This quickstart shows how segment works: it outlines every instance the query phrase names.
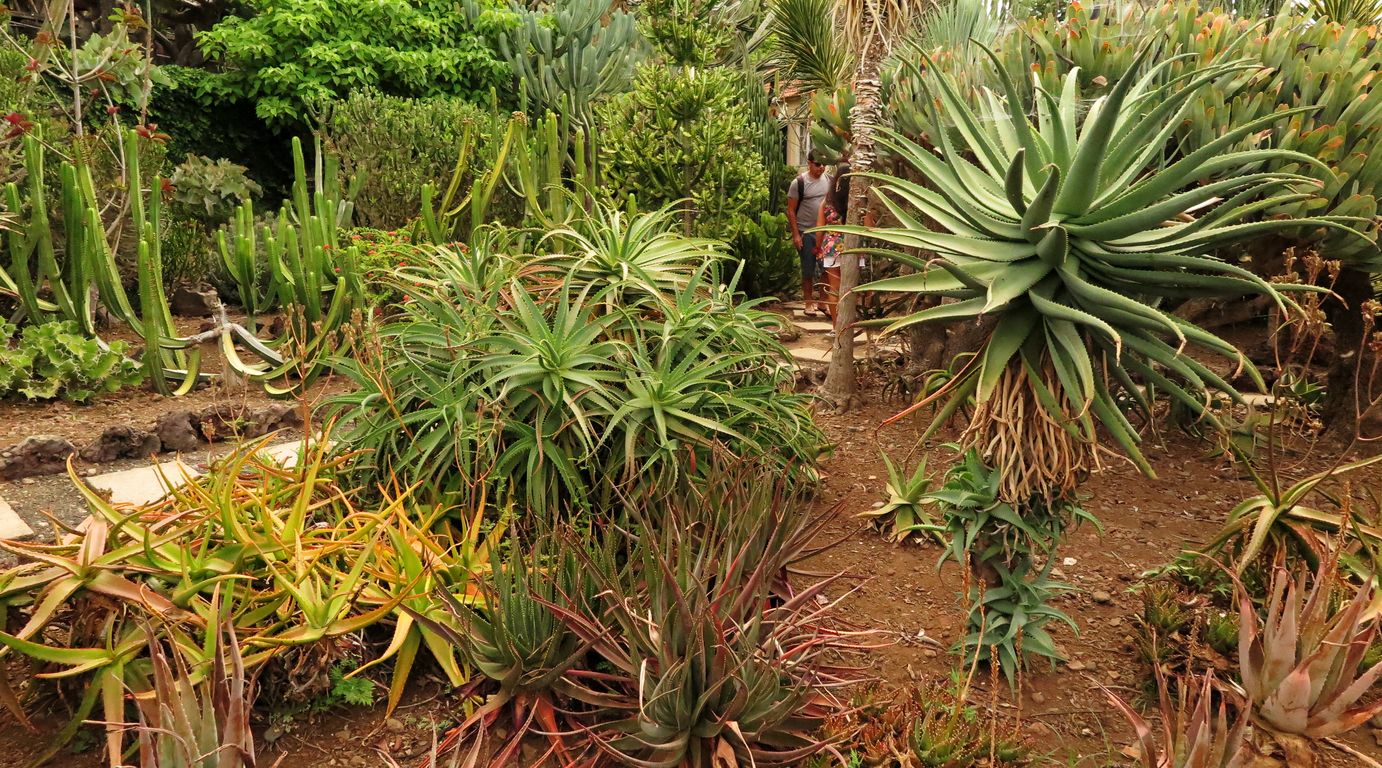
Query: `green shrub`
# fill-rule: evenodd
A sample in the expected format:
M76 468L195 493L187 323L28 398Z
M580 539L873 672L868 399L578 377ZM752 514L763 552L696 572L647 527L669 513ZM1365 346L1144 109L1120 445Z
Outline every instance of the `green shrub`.
M16 326L0 321L0 398L17 394L31 400L49 400L58 398L83 404L100 394L110 393L142 381L143 375L138 364L126 357L126 345L122 342L113 342L108 349L103 349L98 341L84 337L73 322L54 322L28 326L16 340Z
M197 37L204 54L225 66L223 75L212 82L213 93L254 100L257 115L271 125L282 126L305 123L313 107L362 88L376 88L393 95L411 97L458 95L478 99L507 81L507 66L496 57L487 38L506 25L513 14L492 4L472 14L453 0L246 0L241 5L245 15L229 17Z
M359 91L329 105L323 113L321 128L326 149L340 157L344 174L365 179L355 199L356 222L367 227L386 228L400 227L420 215L422 186L430 182L445 190L458 159L458 149L467 124L477 135L473 158L460 189L468 190L474 178L493 166L497 140L503 136L507 117L455 97L412 99L384 95L376 91ZM502 217L519 205L511 195L506 210L502 201L495 212Z
M415 242L408 232L396 230L382 230L360 227L349 232L350 242L358 247L360 254L359 270L363 276L367 302L371 307L399 303L405 296L396 281L390 279L394 271L401 268L418 268L426 265L433 256L434 250L431 246Z
M714 280L717 245L667 233L673 222L667 210L628 218L621 212L601 209L597 217L551 236L564 252L536 259L507 254L505 242L481 237L467 249L437 248L424 268L400 269L395 280L407 297L390 323L362 335L374 345L341 366L358 389L334 400L345 429L340 436L342 448L365 451L357 476L362 487L397 482L438 493L489 490L491 500L509 494L540 514L613 503L620 493L642 493L696 480L713 445L726 444L732 451L761 455L804 482L823 440L807 412L805 396L782 392L792 379L784 350L775 338L778 317L734 302L732 291Z
M225 159L213 160L201 155L190 155L176 167L169 181L172 187L175 212L184 216L196 218L209 227L216 227L229 221L239 204L262 192L261 187L246 176L246 168Z
M756 220L751 218L741 224L731 246L731 253L744 265L739 285L749 297L780 297L789 292L799 279L798 256L789 233L786 216L781 214L760 213Z
M291 159L291 133L273 129L256 115L254 100L226 93L226 88L217 86L226 75L199 68L168 66L162 68L171 85L154 87L147 118L170 136L167 142L169 159L178 163L192 155L225 158L246 167L248 176L263 188L267 203L274 205L289 193L293 178Z
M705 69L646 66L639 69L632 92L613 97L597 109L603 177L611 192L620 197L632 194L644 207L658 207L685 200L683 226L686 233L732 241L740 224L763 210L768 200L767 171L756 149L759 136L744 96L740 72L722 68Z
M168 221L162 234L160 253L164 285L170 290L178 285L195 285L204 281L209 282L214 286L226 282L221 274L224 270L217 252L213 236L200 221L175 218Z

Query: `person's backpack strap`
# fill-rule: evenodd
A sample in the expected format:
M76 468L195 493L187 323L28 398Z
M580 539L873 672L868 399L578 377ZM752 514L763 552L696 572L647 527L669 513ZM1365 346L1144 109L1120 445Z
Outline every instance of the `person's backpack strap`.
M803 174L799 174L795 180L797 187L797 192L798 206L805 198L804 181Z

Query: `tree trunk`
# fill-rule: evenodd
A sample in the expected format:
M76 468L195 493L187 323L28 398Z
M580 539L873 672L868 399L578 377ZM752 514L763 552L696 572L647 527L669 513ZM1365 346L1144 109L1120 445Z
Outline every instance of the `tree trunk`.
M1371 360L1362 358L1368 353L1364 340L1363 304L1374 296L1369 274L1345 267L1333 287L1335 295L1325 300L1323 308L1334 333L1334 358L1329 369L1326 386L1326 399L1322 408L1323 422L1329 432L1347 439L1356 431L1360 409L1367 409L1372 382L1358 380L1358 372L1370 368Z
M868 44L861 54L853 85L856 103L850 114L853 147L850 159L851 173L847 224L862 225L869 200L869 180L861 174L872 171L875 159L873 134L881 113L879 69L883 49L878 35L870 35ZM851 233L843 237L840 287L837 308L836 336L822 394L837 410L848 410L857 404L857 384L854 357L854 325L857 319L857 297L854 291L859 279L858 256L853 252L861 246L861 237ZM874 19L864 19L864 24L875 23Z

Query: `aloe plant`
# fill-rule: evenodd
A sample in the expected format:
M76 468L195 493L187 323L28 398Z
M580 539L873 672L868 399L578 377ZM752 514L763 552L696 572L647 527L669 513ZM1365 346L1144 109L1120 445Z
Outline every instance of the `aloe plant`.
M817 603L832 578L792 590L784 581L786 568L806 554L822 522L793 508L794 497L779 479L731 468L719 475L706 496L677 497L631 510L637 538L626 543L623 531L607 529L628 551L628 566L584 559L595 586L594 598L582 605L551 607L601 661L591 672L567 674L564 689L569 696L596 709L576 722L602 755L623 764L709 767L719 765L798 766L830 743L817 732L832 707L831 691L851 683L857 673L847 665L856 637L823 625L831 603Z
M211 643L211 669L198 672L205 676L200 685L178 652L169 653L159 638L146 629L153 683L152 690L135 696L139 712L137 735L140 768L255 768L255 752L250 720L255 694L253 680L248 678L234 629L227 619L216 625Z
M1374 551L1382 541L1382 530L1352 517L1343 510L1335 511L1307 503L1314 494L1327 501L1338 503L1319 486L1327 480L1377 463L1382 460L1382 455L1330 468L1283 487L1275 477L1266 477L1248 462L1243 462L1260 493L1242 501L1231 510L1224 526L1205 550L1211 553L1228 550L1236 556L1236 571L1240 574L1260 561L1264 554L1274 555L1285 553L1302 557L1309 567L1316 568L1329 557L1332 535L1347 533L1365 543L1364 551ZM1364 579L1371 578L1371 568L1366 563L1359 568Z
M1278 564L1271 579L1265 616L1260 617L1245 589L1238 587L1240 626L1238 660L1244 688L1258 723L1281 735L1313 738L1328 737L1351 731L1382 711L1382 700L1358 703L1382 676L1382 662L1362 669L1362 661L1380 632L1374 604L1376 587L1372 580L1364 581L1341 607L1333 605L1338 582L1337 564L1327 559L1320 564L1308 589L1304 572L1294 577Z
M887 537L893 541L903 541L920 533L944 543L939 526L926 507L934 505L934 501L928 497L931 487L931 478L924 458L909 476L885 454L882 455L888 474L886 489L889 495L888 502L877 508L863 512L860 516L871 517L888 528Z
M1139 432L1123 414L1115 393L1121 392L1145 413L1151 408L1138 379L1209 421L1207 390L1213 388L1239 399L1236 388L1184 350L1190 344L1222 356L1261 386L1256 369L1233 345L1165 311L1161 302L1175 297L1265 294L1286 309L1278 289L1246 269L1213 256L1213 249L1264 233L1311 226L1350 231L1338 217L1254 220L1261 211L1314 197L1319 181L1299 173L1251 170L1267 163L1296 163L1328 176L1329 169L1314 156L1284 149L1235 149L1243 139L1304 108L1245 122L1164 167L1162 152L1200 92L1216 81L1248 71L1253 65L1238 61L1204 64L1176 78L1177 89L1157 82L1183 56L1171 56L1139 75L1136 65L1085 110L1078 71L1066 75L1058 92L1038 86L1034 115L1027 114L1021 92L999 67L1000 93L984 93L972 107L949 76L917 74L935 132L936 152L888 130L879 141L933 185L872 173L882 198L900 225L866 231L845 227L896 246L934 251L931 263L891 247L885 253L918 269L918 273L875 282L860 288L956 299L886 323L888 331L925 323L992 317L998 321L972 365L948 389L947 416L972 396L979 408L966 439L1011 477L1003 491L1009 501L1068 493L1093 458L1096 423L1145 471L1152 473L1138 448ZM1069 447L1056 453L1032 449L1037 436ZM1145 46L1134 63L1139 64L1152 50ZM924 222L929 216L941 229L933 232ZM1206 176L1222 180L1191 187ZM1006 418L1017 407L1027 416Z
M563 706L558 695L565 688L563 680L591 648L558 617L552 606L589 606L592 598L591 579L572 548L589 546L577 534L548 532L526 552L518 539L510 540L510 553L506 560L491 548L488 582L477 589L477 600L467 601L440 589L436 594L445 610L429 616L404 608L422 626L456 649L484 678L497 686L497 691L449 734L438 748L448 752L465 743L477 745L500 716L524 726L512 729L503 743L495 747L489 765L499 768L514 761L524 741L539 732L546 735L563 764L573 764L560 721Z
M395 663L389 703L394 706L416 660L429 653L459 685L470 679L467 665L454 648L412 622L404 605L431 616L443 611L412 592L425 578L463 599L475 599L485 567L476 558L481 535L448 537L445 508L421 513L402 492L365 509L352 504L341 484L348 457L328 456L325 444L315 443L297 466L287 470L257 456L263 442L237 450L204 477L187 479L169 498L139 507L113 504L73 477L93 514L83 531L62 531L55 543L0 542L25 562L0 574L0 602L17 620L13 633L0 632L0 654L20 654L32 660L36 681L63 679L86 683L68 725L57 734L53 750L70 740L84 720L97 719L107 723L107 745L114 765L124 750L126 690L141 691L153 652L145 626L159 625L161 640L193 668L193 683L213 666L216 628L225 620L233 626L244 667L258 674L265 694L282 698L307 695L340 656L345 639L375 625L392 631L393 639L380 656ZM0 695L0 703L23 718L17 699ZM436 534L419 537L419 524Z
M439 495L484 488L509 495L535 513L551 515L618 502L619 494L701 481L704 459L720 443L772 457L786 471L807 481L822 441L799 396L779 390L789 372L781 364L784 354L772 331L777 318L735 298L733 284L719 285L708 242L673 235L671 215L664 211L634 216L602 208L553 237L569 247L536 260L510 252L513 243L492 232L463 248L440 248L426 269L401 269L397 276L401 292L409 296L394 321L380 327L363 353L338 365L359 387L332 400L348 427L340 435L343 446L366 451L359 469L382 483L417 483Z
M1180 682L1178 699L1174 707L1163 674L1158 670L1158 699L1162 742L1157 744L1152 726L1121 698L1106 689L1104 694L1136 731L1140 763L1145 768L1249 768L1257 764L1257 753L1248 739L1249 716L1241 710L1230 720L1228 703L1222 693L1217 708L1213 704L1216 691L1212 672L1204 675L1202 682L1187 679Z

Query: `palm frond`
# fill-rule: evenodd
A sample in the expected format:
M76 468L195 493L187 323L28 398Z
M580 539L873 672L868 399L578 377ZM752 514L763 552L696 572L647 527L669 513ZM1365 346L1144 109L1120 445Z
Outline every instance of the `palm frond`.
M834 92L848 83L853 57L845 39L836 33L834 1L830 0L776 0L772 6L770 28L773 39L774 56L783 70L806 89Z

